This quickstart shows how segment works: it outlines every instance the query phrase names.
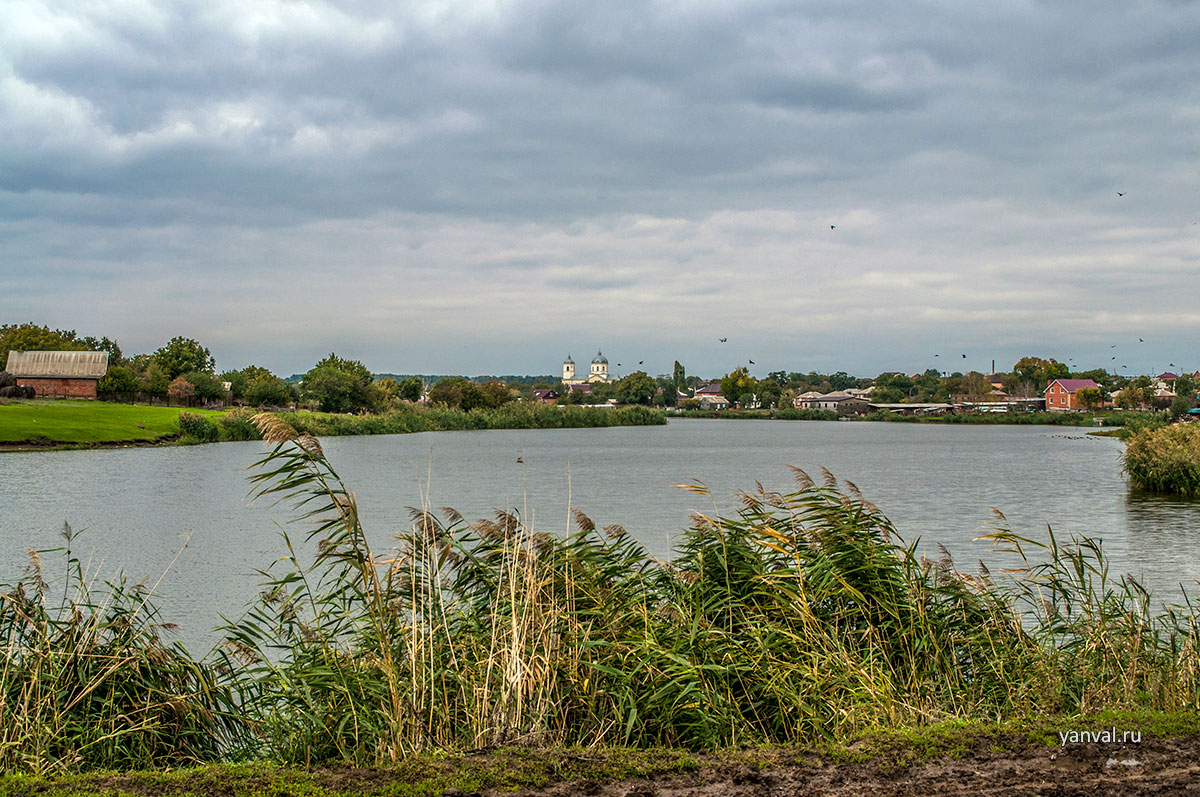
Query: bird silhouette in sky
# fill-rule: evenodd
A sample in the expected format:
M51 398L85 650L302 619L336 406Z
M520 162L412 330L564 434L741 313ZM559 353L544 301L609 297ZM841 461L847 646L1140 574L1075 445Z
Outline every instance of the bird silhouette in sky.
M728 342L726 337L721 337L723 338L719 338L719 342L722 343Z
M1169 366L1172 367L1176 367L1174 363L1169 363Z
M962 358L965 359L966 359L967 355L964 353L963 355L962 353Z
M1144 340L1143 339L1139 337L1139 342L1144 342Z
M938 354L934 354L934 356L935 358L941 356Z
M1125 192L1117 192L1118 197L1123 197L1125 194Z
M749 364L755 364L755 360L754 362L751 358L749 361L748 359Z
M1114 360L1115 360L1115 356L1114 356L1109 359Z
M1117 346L1114 344L1109 346L1111 347L1109 348L1114 348Z
M834 224L833 226L831 223L830 228L832 230L836 228Z

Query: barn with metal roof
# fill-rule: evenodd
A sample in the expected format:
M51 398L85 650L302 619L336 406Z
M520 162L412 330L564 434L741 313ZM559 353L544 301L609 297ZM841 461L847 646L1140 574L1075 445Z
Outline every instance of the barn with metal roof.
M18 385L27 385L33 388L37 396L53 398L97 398L97 382L108 372L108 352L82 351L9 351L6 370L16 378Z

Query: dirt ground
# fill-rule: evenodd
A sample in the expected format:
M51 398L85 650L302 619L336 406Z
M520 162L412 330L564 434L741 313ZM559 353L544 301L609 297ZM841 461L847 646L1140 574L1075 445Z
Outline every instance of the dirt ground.
M782 762L759 768L708 767L691 773L673 773L662 778L619 783L578 782L558 784L542 789L523 789L516 793L524 797L566 797L573 794L591 797L769 797L788 795L868 795L872 797L962 795L1200 795L1200 738L1172 739L1146 739L1140 744L1085 744L1056 747L1026 745L1017 750L975 750L960 756L945 756L910 764L875 759L865 763L807 761ZM453 789L445 797L464 797Z

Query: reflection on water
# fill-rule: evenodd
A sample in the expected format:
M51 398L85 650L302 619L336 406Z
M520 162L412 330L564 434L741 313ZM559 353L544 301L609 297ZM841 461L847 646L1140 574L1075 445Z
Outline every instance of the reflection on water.
M1183 582L1192 592L1197 585L1195 567L1200 541L1200 498L1184 498L1176 496L1161 496L1131 489L1126 493L1124 526L1131 546L1144 553L1145 574L1154 574L1154 581L1174 583ZM1174 590L1169 594L1161 594L1159 598L1172 602L1180 601L1183 597Z

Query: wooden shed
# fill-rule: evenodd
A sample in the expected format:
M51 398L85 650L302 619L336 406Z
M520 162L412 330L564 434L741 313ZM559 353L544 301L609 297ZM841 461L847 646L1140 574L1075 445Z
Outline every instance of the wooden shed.
M107 352L81 351L9 351L6 370L16 378L17 384L31 386L38 397L61 398L97 398L97 382L106 375L109 356Z

